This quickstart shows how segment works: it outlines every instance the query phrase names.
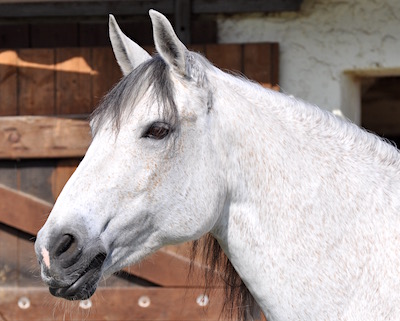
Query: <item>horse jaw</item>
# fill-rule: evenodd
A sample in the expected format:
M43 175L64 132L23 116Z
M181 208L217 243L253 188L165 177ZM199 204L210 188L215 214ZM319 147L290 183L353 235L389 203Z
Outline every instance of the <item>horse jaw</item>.
M132 71L139 65L151 58L151 57L146 51L133 41L124 34L119 27L114 16L110 14L109 17L109 33L110 39L115 56L118 63L124 76L128 75Z

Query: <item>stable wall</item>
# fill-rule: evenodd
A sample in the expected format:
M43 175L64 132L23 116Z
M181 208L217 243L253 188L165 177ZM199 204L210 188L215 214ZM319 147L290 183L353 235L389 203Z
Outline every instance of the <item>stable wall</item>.
M360 104L361 98L360 87L361 77L392 76L400 75L400 0L305 0L299 12L263 15L259 14L227 16L220 16L218 20L219 43L240 42L256 42L271 41L280 43L280 85L283 92L303 99L340 115L343 115L360 124L361 110Z

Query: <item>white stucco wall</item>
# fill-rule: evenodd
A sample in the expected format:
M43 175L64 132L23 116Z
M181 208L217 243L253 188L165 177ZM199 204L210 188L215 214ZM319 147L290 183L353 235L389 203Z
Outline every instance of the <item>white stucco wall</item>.
M258 14L229 16L221 16L218 21L219 43L272 41L280 43L280 84L283 91L337 113L341 113L356 122L360 122L360 105L359 76L400 75L400 0L304 0L300 12L262 15Z

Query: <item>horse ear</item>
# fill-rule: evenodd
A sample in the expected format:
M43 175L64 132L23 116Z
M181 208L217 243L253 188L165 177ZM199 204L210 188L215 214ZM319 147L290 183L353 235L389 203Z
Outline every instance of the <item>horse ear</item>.
M132 71L139 65L152 57L142 48L129 38L123 33L118 25L114 16L110 14L109 17L109 34L113 50L117 61L121 69L124 76L128 75Z
M186 54L188 50L184 45L178 38L173 29L170 23L166 17L160 13L154 10L150 10L149 14L151 18L153 26L153 34L154 38L155 46L157 50L160 55L168 65L172 67L175 71L182 75L186 75Z

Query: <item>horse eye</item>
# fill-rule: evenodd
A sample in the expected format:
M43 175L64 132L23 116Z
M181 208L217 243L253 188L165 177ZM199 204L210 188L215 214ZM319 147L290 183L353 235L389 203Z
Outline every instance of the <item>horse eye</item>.
M164 138L170 133L170 129L168 125L164 123L154 123L149 127L142 137L146 138L157 139L155 140L160 140Z

